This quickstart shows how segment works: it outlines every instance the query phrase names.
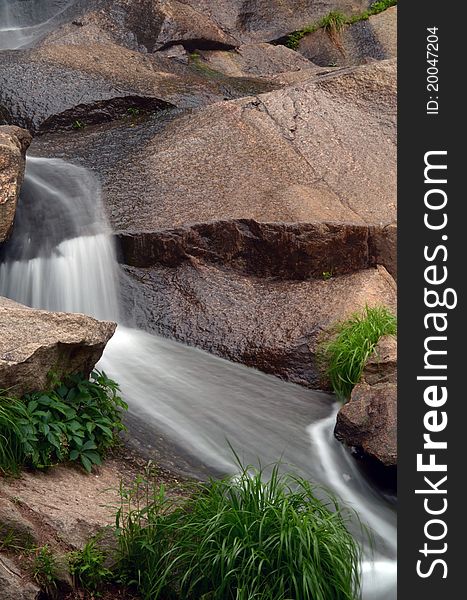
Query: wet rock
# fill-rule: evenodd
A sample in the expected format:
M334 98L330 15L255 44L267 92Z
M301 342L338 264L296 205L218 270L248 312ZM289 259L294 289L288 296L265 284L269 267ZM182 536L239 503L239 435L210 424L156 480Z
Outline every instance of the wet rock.
M170 107L189 108L272 89L277 86L267 82L230 78L221 74L208 72L159 56L142 54L114 44L89 44L83 45L46 45L35 49L1 53L0 59L0 110L4 121L26 127L35 132L60 129L82 129L83 126L124 117L128 118L141 113L153 113ZM30 92L31 88L35 90L34 96Z
M305 36L298 45L298 52L317 65L324 66L349 66L363 64L371 61L393 58L397 56L397 7L395 6L368 19L346 26L339 32L331 36L322 28Z
M316 68L316 66L300 54L282 45L275 46L267 43L258 43L256 44L244 44L231 51L219 50L205 50L198 51L199 60L201 60L212 68L229 76L260 77L272 78L280 74L308 70L308 78L312 69L316 73L321 73L323 69Z
M390 224L382 227L371 227L370 230L369 242L370 246L370 255L374 256L377 263L383 265L395 279L397 282L397 224Z
M24 175L25 161L25 153L32 139L28 131L12 126L0 126L0 243L5 241L8 237L11 231L13 225L16 209L17 202Z
M38 600L40 595L40 591L38 587L29 581L13 562L5 555L0 552L0 600Z
M189 114L146 122L136 127L109 127L86 131L78 136L55 136L35 141L34 153L74 160L98 173L102 181L104 202L113 227L118 232L141 232L175 228L190 224L236 219L252 219L258 222L312 223L327 222L362 224L382 226L396 221L396 75L394 62L383 61L314 78L291 87L253 97L215 104Z
M376 461L385 467L395 467L397 463L397 343L395 338L387 336L381 339L366 364L362 377L362 381L353 388L350 400L339 410L335 431L336 437L355 449L365 457Z
M117 236L120 250L120 262L131 266L142 267L161 265L175 267L195 257L216 264L223 265L240 272L261 277L272 277L291 280L295 279L322 278L325 273L334 276L350 273L383 263L377 256L369 254L369 227L362 225L331 223L303 224L261 223L251 220L219 221L171 230L161 230L153 232L123 233Z
M116 327L114 323L98 321L82 314L60 313L32 309L0 297L0 389L8 389L10 393L19 396L27 392L46 389L51 384L47 376L51 370L60 378L72 373L80 372L89 374L101 356L107 342L113 334Z
M133 294L129 294L128 317L136 320L136 324L151 331L198 347L223 357L279 376L289 381L316 388L322 387L320 372L315 360L315 351L323 331L334 321L344 319L366 305L384 304L394 308L396 300L395 282L383 268L369 269L352 274L330 279L295 281L258 277L243 274L221 265L215 266L193 258L176 267L157 266L146 268L125 267L125 272L131 278L124 283L131 285Z
M92 41L113 41L131 48L151 52L180 43L189 49L216 49L234 47L242 44L275 40L316 21L333 10L339 10L348 15L361 12L369 6L371 0L326 0L319 2L312 0L271 0L267 3L255 0L141 0L137 3L131 0L106 0L89 4L79 21L81 25L73 28L71 22L63 26L48 37L46 43L59 39L63 43L82 43L82 39Z

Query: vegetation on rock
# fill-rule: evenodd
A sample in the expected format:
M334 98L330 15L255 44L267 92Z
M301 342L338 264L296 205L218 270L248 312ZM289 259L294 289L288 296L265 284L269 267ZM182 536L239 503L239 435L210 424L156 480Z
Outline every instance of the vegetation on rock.
M385 306L371 307L367 306L362 314L356 313L347 320L334 326L330 340L322 343L318 353L318 359L322 366L326 376L339 399L348 399L354 386L359 382L366 360L373 351L380 338L385 335L395 335L397 331L397 319Z
M56 382L53 391L27 394L20 399L11 398L4 392L0 392L0 473L17 473L24 466L40 469L65 461L78 461L89 473L93 466L101 463L102 455L117 442L119 432L125 429L122 420L122 411L128 407L118 394L118 385L104 374L94 370L89 380L80 375L72 375L64 383Z
M122 490L122 505L117 514L118 556L117 568L121 580L128 585L134 586L144 599L173 598L223 600L279 600L289 598L312 598L318 600L352 600L359 597L360 579L359 573L360 547L347 530L347 524L352 512L339 507L335 499L328 494L323 502L316 496L314 486L298 476L279 473L279 465L275 465L269 478L262 470L240 466L240 473L234 476L195 485L189 498L177 503L168 498L163 487L156 489L144 478L139 479L133 490Z
M98 594L102 586L111 579L112 571L106 566L107 558L107 554L99 547L98 540L95 538L88 541L82 549L72 552L68 556L68 561L71 573L77 586L93 594Z
M372 16L380 13L397 4L397 0L380 0L372 3L368 10L352 16L347 16L340 12L336 11L331 12L320 20L290 34L287 38L285 45L292 49L296 49L301 41L307 34L312 33L322 28L330 35L331 39L339 45L338 38L338 33L342 30L344 26L356 23L368 19Z

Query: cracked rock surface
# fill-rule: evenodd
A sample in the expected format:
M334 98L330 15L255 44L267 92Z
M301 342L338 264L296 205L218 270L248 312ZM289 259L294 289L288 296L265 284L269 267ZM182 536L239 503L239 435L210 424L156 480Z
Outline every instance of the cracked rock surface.
M104 200L111 223L116 231L149 231L176 227L187 224L229 219L253 219L260 222L319 222L328 221L385 226L396 219L396 68L392 60L318 76L282 90L208 106L201 110L144 123L136 127L113 127L90 130L73 136L51 136L34 144L34 152L73 159L97 172L103 183Z

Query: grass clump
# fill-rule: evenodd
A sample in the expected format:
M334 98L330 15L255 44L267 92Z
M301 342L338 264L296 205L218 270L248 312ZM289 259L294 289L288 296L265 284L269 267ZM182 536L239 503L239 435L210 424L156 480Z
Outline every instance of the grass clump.
M382 12L393 6L397 5L397 0L379 0L372 3L366 11L348 17L342 13L337 11L333 11L318 21L292 33L288 36L285 42L286 46L292 49L296 49L303 38L308 34L313 33L319 29L324 29L328 34L336 45L340 46L339 34L345 25L353 24L363 20L366 20L372 16Z
M47 544L41 547L36 549L32 567L32 576L36 583L44 590L50 594L57 588L57 578L58 566L57 559Z
M122 420L122 411L128 408L118 394L118 385L104 374L94 370L89 380L79 375L71 375L65 383L56 382L55 388L51 391L28 394L19 399L9 397L4 393L0 393L0 473L16 473L24 466L40 469L65 461L78 461L89 473L93 466L100 464L103 454L117 442L119 432L125 429Z
M347 530L347 523L352 513L339 507L335 499L328 495L325 501L319 500L312 485L308 481L293 475L281 475L277 464L266 482L263 471L242 467L239 475L196 485L191 496L177 504L167 498L164 488L154 489L143 479L139 479L134 489L122 492L122 504L117 515L117 529L119 546L117 567L123 583L134 586L144 599L173 598L215 600L279 600L308 598L315 600L356 600L359 596L360 581L359 568L361 554L360 547Z
M99 547L97 539L93 539L86 543L82 550L71 552L68 556L68 560L70 572L74 579L76 585L95 596L99 594L100 589L112 578L112 572L106 565L108 555L103 549Z
M373 351L380 338L385 335L395 335L397 331L397 318L385 307L367 307L362 314L355 314L349 319L337 325L333 332L333 336L330 341L323 343L319 351L319 359L335 393L341 399L347 399L350 395L353 388L359 381L367 358Z

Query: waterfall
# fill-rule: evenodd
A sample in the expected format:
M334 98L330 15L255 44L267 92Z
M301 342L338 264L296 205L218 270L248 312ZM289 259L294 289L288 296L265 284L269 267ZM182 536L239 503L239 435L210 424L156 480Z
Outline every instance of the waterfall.
M0 0L0 49L17 49L29 45L47 32L55 18L57 17L77 0Z
M333 436L336 410L330 395L307 389L166 339L119 325L98 366L118 382L130 408L131 431L138 431L138 441L142 447L153 447L154 442L168 439L212 472L234 472L235 466L227 441L233 446L246 464L271 464L281 458L282 462L314 482L328 487L356 510L362 519L374 532L374 554L366 547L362 567L364 600L396 600L396 517L394 509L362 475L355 462ZM85 169L56 159L28 158L25 178L11 240L5 245L0 270L0 294L29 305L46 309L83 312L102 318L118 319L118 290L119 270L109 229L103 212L98 181Z
M2 251L6 259L0 266L0 295L4 296L33 307L59 311L82 312L100 319L119 320L118 297L118 268L112 236L103 212L99 183L87 170L58 159L28 158L23 186L15 220L13 235Z

